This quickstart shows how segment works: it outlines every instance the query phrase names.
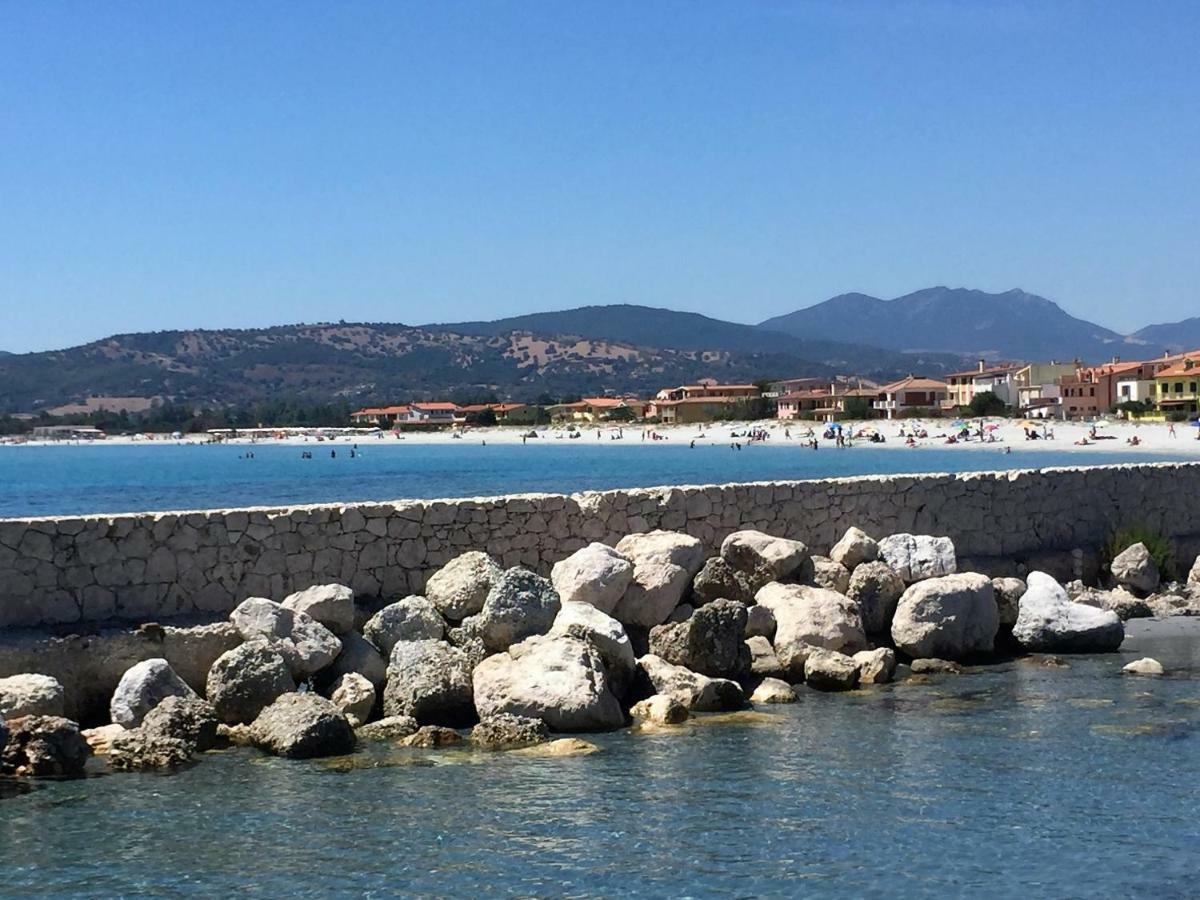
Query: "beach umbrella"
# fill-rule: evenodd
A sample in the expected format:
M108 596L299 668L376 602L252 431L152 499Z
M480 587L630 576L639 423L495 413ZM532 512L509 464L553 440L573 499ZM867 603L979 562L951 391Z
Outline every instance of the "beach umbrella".
M989 431L993 431L998 429L999 425L995 423L990 423L984 426L984 430Z
M1200 419L1196 419L1198 420L1194 420L1189 423L1191 427L1195 427L1200 428Z
M954 429L961 429L966 427L966 423L962 419L953 421L950 427Z

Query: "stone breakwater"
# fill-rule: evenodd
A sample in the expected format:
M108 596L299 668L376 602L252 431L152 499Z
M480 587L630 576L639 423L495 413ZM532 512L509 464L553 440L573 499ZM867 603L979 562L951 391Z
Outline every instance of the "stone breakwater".
M335 582L349 586L361 600L420 594L432 573L465 550L484 547L503 567L522 566L546 575L553 564L593 541L615 544L625 534L662 529L687 533L713 553L729 533L749 527L797 539L816 549L829 549L851 522L874 534L914 532L949 536L971 568L993 575L1019 575L1042 568L1062 580L1094 578L1098 564L1096 550L1119 528L1137 524L1154 528L1191 549L1200 530L1194 499L1200 495L1200 464L1165 463L984 473L864 477L807 481L672 487L559 495L525 495L487 498L34 519L0 520L0 629L164 620L188 616L222 617L248 596L282 597L312 585Z

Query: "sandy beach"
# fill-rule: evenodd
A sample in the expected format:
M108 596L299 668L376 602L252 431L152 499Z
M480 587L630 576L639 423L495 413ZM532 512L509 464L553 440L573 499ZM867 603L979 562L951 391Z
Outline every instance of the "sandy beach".
M1191 423L1129 422L1109 419L1094 423L1052 421L1029 428L1023 420L988 418L983 419L881 420L840 422L848 449L860 447L914 451L929 447L1012 452L1047 450L1078 452L1082 457L1095 450L1134 450L1200 458L1200 429ZM657 446L742 444L746 448L793 446L800 448L815 439L821 447L837 447L836 436L827 437L829 425L802 421L785 422L770 420L668 426L635 424L576 424L577 438L566 425L527 427L505 426L394 434L363 429L351 433L321 434L319 430L280 429L277 436L230 438L222 442L233 445L309 445L322 443L369 444L380 442L430 445L484 442L491 444L518 444L531 441L568 447L580 444L624 446L634 443ZM18 441L10 438L0 442L0 448L51 446L121 446L153 444L195 445L213 442L210 435L139 434L110 436L102 440ZM959 420L970 431L966 440L961 439L962 429L952 427ZM764 434L766 439L752 440L752 433ZM883 442L870 440L872 434L883 437Z

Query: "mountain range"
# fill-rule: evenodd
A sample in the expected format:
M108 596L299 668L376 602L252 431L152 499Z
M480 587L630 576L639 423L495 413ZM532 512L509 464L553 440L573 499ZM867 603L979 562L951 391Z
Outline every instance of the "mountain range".
M1017 290L996 294L938 286L891 300L850 293L755 325L733 323L692 313L632 305L590 306L495 320L421 325L378 323L291 325L257 329L197 330L123 334L64 350L0 356L0 413L46 410L96 397L159 398L200 406L245 405L283 396L310 402L388 403L413 399L491 395L527 401L546 394L652 393L660 388L711 377L726 381L846 374L884 380L914 372L938 376L974 363L975 358L1103 361L1113 356L1144 357L1200 345L1200 319L1148 327L1128 337L1071 316L1049 300Z

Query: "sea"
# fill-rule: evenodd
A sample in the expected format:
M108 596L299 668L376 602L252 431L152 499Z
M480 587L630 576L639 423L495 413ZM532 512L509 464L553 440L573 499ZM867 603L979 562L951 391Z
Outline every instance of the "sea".
M700 444L579 439L575 441L530 440L528 444L485 444L476 438L438 444L367 440L361 443L259 444L231 445L165 444L34 446L0 446L0 518L481 496L531 492L569 492L622 488L909 473L977 471L1171 460L1172 456L1117 447L1076 452L1052 449L1022 450L1006 455L1000 447L958 447L882 448L863 443L844 450L825 445L815 451L794 443L749 444L738 450L729 443Z
M823 694L801 687L798 704L727 715L698 716L686 725L649 733L627 731L585 736L601 749L592 756L542 759L467 750L419 751L378 744L348 760L286 761L239 750L212 753L178 775L98 774L89 780L0 785L0 896L112 896L383 897L387 896L989 898L1194 898L1200 886L1200 620L1134 621L1121 654L1066 657L1066 667L1049 667L1031 659L841 694ZM1123 662L1150 654L1167 666L1166 678L1122 676Z

